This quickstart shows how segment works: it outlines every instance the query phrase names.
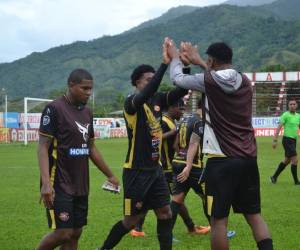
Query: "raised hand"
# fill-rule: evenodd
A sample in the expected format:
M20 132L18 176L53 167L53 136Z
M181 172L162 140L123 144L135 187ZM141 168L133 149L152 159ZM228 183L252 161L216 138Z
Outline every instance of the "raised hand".
M163 63L165 64L169 64L171 60L171 59L168 54L168 45L169 41L168 38L165 38L164 41L162 48L163 47L162 55L163 59Z
M173 40L167 37L166 36L165 41L167 48L167 52L170 59L179 58L179 52Z
M193 64L195 65L199 65L203 64L204 61L203 60L200 56L199 52L198 51L198 47L196 45L194 46L189 42L182 42L181 45L182 56L186 58Z
M184 53L184 42L181 42L180 51L179 50L180 54L180 58L183 64L186 66L190 65L191 63L187 57Z

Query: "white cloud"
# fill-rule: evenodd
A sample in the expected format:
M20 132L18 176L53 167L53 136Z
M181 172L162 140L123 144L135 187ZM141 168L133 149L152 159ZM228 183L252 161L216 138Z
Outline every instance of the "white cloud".
M0 0L0 29L2 34L0 40L0 62L5 62L14 60L25 56L34 51L43 51L52 47L80 40L86 41L100 37L104 35L115 35L136 26L145 21L159 16L165 12L170 8L182 5L204 6L223 2L224 0L156 0L149 1L143 0L47 0Z

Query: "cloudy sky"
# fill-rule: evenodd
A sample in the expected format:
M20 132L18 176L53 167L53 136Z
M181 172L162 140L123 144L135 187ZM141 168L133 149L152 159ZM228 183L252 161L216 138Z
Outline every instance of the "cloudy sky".
M218 4L226 0L0 0L0 62L10 62L23 57L33 52L40 52L59 45L66 44L76 41L86 41L100 37L104 35L115 35L127 30L147 20L158 17L172 7L176 7L181 5L204 6Z

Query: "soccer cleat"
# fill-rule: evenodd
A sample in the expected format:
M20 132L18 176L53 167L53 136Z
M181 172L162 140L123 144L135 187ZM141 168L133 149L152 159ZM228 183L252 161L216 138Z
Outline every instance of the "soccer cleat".
M270 179L271 183L276 184L276 180L277 181L273 176L270 176Z
M228 231L227 234L227 238L229 239L235 236L236 232L232 230L233 231Z
M134 237L145 237L145 232L141 231L138 231L133 229L132 231L131 229L130 235Z
M189 230L188 233L190 234L194 234L196 235L201 234L199 235L204 235L210 232L210 226L201 226L195 225L193 230Z
M172 242L175 243L180 243L180 240L176 239L173 235L172 240Z
M294 184L296 185L300 185L300 182L299 181Z

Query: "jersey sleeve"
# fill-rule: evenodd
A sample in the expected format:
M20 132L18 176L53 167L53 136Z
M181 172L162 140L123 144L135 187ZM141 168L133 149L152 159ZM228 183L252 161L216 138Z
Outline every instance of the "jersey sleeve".
M165 121L162 120L161 126L163 133L169 132L170 130L169 126L168 125Z
M55 107L51 105L47 105L43 111L42 114L40 124L39 133L42 135L50 137L56 137L57 129L57 113Z
M134 94L129 96L126 99L124 104L124 108L125 112L132 115L133 114L137 111L133 103L133 99L135 95Z
M198 120L199 121L195 121L192 133L193 133L199 136L199 137L203 136L203 122Z
M283 113L280 117L280 121L279 119L280 124L283 124L283 126L286 122L286 114L288 113Z

